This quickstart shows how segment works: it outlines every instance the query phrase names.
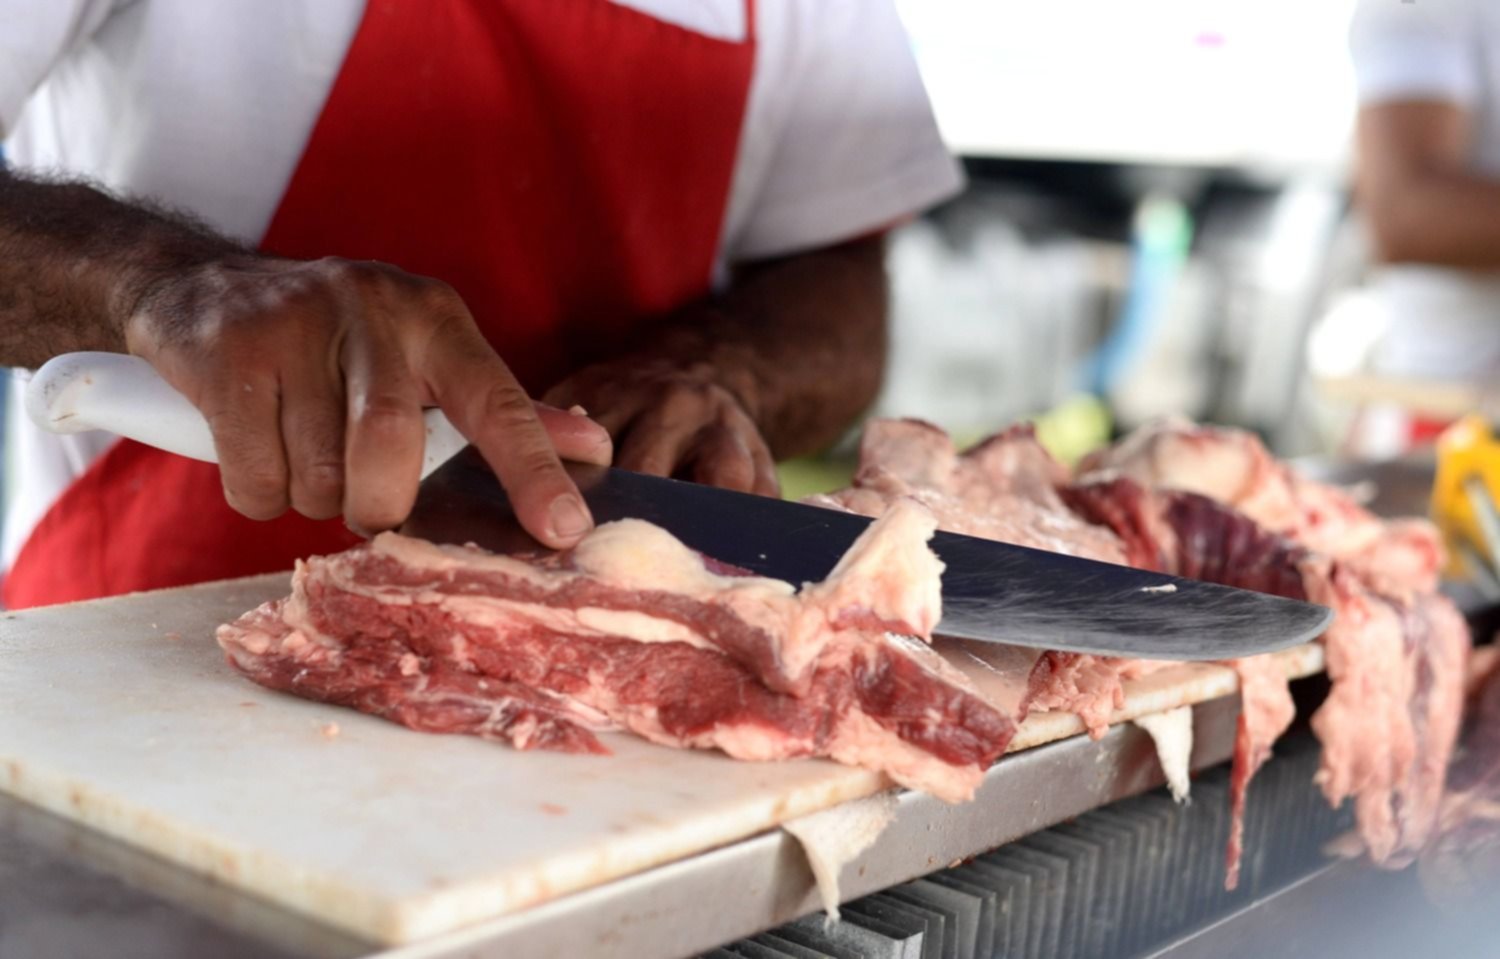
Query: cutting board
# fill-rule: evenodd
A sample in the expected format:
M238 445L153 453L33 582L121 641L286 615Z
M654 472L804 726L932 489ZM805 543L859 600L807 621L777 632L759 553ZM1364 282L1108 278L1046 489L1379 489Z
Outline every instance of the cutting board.
M288 589L287 576L278 575L0 615L0 789L229 884L378 942L403 943L504 914L766 830L788 820L889 786L880 775L827 762L740 763L716 754L658 748L625 735L605 736L612 757L525 753L469 737L419 734L377 719L263 690L229 670L212 638L215 626ZM1200 665L1150 677L1134 690L1121 717L1223 695L1235 687L1230 670ZM1032 745L1078 732L1077 720L1066 714L1029 719L1017 742ZM1318 668L1321 658L1305 649L1288 651L1288 671L1299 674Z

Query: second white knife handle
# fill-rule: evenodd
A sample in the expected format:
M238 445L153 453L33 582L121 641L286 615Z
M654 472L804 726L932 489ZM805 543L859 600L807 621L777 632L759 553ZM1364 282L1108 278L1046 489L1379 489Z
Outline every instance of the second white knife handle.
M79 352L58 356L41 367L29 382L24 405L29 416L39 427L58 434L103 430L170 452L206 462L217 462L212 436L204 416L188 399L163 380L147 362L137 357L114 353ZM427 433L422 472L423 479L468 443L440 410L430 409L424 415Z

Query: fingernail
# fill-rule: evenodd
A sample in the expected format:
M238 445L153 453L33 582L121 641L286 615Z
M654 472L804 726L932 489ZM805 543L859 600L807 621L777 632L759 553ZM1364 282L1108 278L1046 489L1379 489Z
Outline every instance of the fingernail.
M563 496L555 500L550 507L549 514L552 534L555 538L561 540L575 540L588 531L592 524L591 516L582 501L574 496Z

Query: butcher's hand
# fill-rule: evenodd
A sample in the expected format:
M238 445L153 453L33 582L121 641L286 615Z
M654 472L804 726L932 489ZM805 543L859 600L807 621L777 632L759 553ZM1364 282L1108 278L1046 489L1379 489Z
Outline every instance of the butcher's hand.
M237 254L156 279L145 288L125 326L127 348L145 359L202 411L212 429L227 501L252 519L272 519L290 508L317 520L343 515L349 527L364 532L393 528L405 520L415 501L425 440L424 407L441 407L456 428L477 447L503 483L526 530L550 547L563 548L575 543L593 526L590 514L559 458L607 464L612 452L608 433L590 420L533 404L499 356L487 345L461 298L449 286L381 264L330 259L311 262Z
M710 485L771 496L779 495L779 485L772 455L741 393L728 384L722 371L707 363L685 364L628 357L587 367L546 392L544 401L558 408L580 405L613 436L617 450L615 465L626 470L685 479Z

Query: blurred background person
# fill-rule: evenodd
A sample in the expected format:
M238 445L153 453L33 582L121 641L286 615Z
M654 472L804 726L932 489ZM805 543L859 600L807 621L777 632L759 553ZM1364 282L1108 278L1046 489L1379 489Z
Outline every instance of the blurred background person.
M1381 377L1480 385L1500 372L1500 5L1479 0L1360 0L1351 25L1350 44L1359 96L1355 193L1369 231L1373 255L1381 265L1375 280L1385 332L1372 353L1370 371ZM1407 445L1431 438L1449 417L1388 403L1373 410L1366 434L1382 434Z

